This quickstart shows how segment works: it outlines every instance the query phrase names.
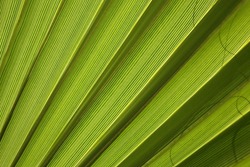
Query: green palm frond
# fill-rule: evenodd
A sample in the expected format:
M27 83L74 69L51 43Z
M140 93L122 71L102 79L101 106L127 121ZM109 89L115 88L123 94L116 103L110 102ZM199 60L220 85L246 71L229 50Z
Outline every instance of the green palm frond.
M0 0L0 110L1 114L0 131L0 166L6 167L11 166L102 166L205 166L250 166L250 160L250 56L250 0L123 0Z

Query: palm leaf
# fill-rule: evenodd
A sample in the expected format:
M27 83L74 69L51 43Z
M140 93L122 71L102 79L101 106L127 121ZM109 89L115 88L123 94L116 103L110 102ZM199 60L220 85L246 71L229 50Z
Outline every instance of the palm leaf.
M174 1L132 0L126 1L104 0L91 1L73 0L68 1L60 0L51 1L47 0L20 1L10 0L1 0L0 30L1 40L0 55L0 102L1 120L0 125L1 149L0 166L144 166L248 166L250 162L249 131L250 89L249 79L250 75L250 0L182 0Z

